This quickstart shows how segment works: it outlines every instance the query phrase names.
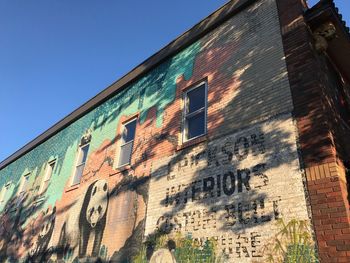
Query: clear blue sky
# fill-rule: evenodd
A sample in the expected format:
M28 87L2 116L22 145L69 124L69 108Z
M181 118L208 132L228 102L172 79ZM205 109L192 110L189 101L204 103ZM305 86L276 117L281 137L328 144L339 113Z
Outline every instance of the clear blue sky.
M68 0L34 0L30 1L18 0L0 0L0 161L6 158L116 80L182 33L224 4L227 0L179 0L175 1L153 0L146 1L142 0L130 1L108 0L101 1L95 0L74 1ZM347 21L350 25L350 0L337 0L336 2Z

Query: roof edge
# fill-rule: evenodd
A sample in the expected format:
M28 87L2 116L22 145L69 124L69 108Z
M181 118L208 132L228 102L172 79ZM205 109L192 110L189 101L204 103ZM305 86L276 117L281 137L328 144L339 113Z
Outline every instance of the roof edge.
M346 23L343 19L341 13L340 15L339 10L334 2L334 0L320 0L320 1L306 11L305 14L307 21L309 21L321 15L328 9L332 12L333 12L334 18L336 18L339 24L339 25L343 32L346 37L350 40L350 30Z
M146 74L152 69L191 44L198 40L206 34L220 25L236 14L242 11L258 0L232 0L227 3L196 24L151 56L135 67L130 71L72 112L49 128L44 132L2 161L0 163L0 170L24 155L39 145L65 128L80 118L100 105L123 89L128 87L129 84L137 80Z

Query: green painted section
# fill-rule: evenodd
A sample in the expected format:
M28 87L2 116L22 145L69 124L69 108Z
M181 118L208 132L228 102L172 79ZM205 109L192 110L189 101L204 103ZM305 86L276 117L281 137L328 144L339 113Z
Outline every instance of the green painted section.
M92 129L92 136L90 152L95 150L100 147L103 141L108 140L112 141L115 139L117 126L122 115L128 115L140 112L140 122L144 122L150 108L156 107L157 111L157 117L156 124L159 128L162 124L164 109L175 99L176 85L176 79L183 74L186 80L192 76L195 59L201 49L201 43L198 41L152 70L146 75L116 95L40 145L11 164L0 170L0 189L9 181L13 182L11 188L6 194L6 201L15 195L19 186L21 177L28 172L30 172L30 183L35 189L39 189L46 165L48 161L55 159L57 160L46 194L43 209L50 205L54 205L57 200L61 198L64 188L72 174L77 152L79 142L81 137L88 128ZM1 212L4 207L4 203L0 207Z

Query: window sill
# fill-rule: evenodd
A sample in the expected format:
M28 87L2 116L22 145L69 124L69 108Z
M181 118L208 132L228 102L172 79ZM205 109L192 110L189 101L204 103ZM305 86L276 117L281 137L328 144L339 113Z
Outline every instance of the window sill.
M43 193L39 193L41 194L37 194L37 196L35 198L34 202L40 202L45 201L45 194Z
M116 171L113 173L109 174L109 176L113 176L124 172L131 169L131 165L129 164L125 164L125 165L115 168Z
M78 188L79 188L80 184L81 183L77 183L77 184L72 185L64 192L69 192L74 190Z
M201 136L190 140L185 142L181 145L179 145L176 149L176 151L179 151L185 149L185 148L193 146L203 142L207 140L209 135L205 134Z

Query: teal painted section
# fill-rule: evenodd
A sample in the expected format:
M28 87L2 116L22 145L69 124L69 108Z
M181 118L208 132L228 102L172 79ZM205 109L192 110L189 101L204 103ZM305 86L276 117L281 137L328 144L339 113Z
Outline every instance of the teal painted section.
M87 114L25 155L1 170L0 171L0 187L2 188L7 182L12 181L14 185L6 196L8 198L16 193L22 176L27 172L31 172L30 179L31 184L39 185L48 161L53 159L57 160L55 168L46 193L46 201L43 207L44 210L48 205L54 205L56 201L61 198L65 185L72 174L72 170L74 165L79 141L86 129L91 128L93 132L91 143L90 152L100 147L103 141L115 139L117 126L122 115L129 115L140 112L140 122L144 122L150 108L156 107L157 111L157 117L156 124L158 127L162 125L163 114L164 110L175 98L176 86L176 79L183 74L185 79L189 79L192 75L195 59L201 48L200 42L198 41L163 63L154 69L148 74L92 111ZM0 211L3 210L4 206L0 206Z

